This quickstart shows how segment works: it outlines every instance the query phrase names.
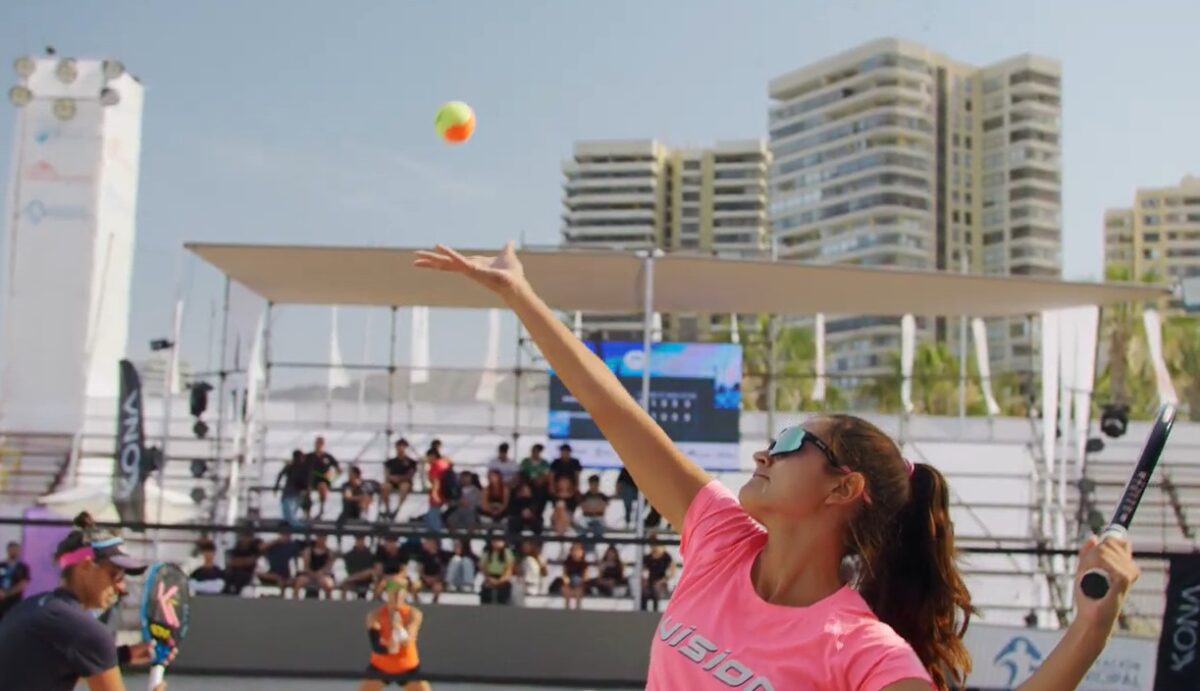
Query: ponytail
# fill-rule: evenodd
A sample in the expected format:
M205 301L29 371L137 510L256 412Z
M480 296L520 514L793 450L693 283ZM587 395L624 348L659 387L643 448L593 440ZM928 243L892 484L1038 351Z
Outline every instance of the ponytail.
M938 689L962 685L971 668L970 658L962 639L974 611L968 590L957 566L953 527L949 507L949 489L943 474L928 464L914 464L910 480L911 494L890 525L890 532L870 551L862 554L861 593L879 619L890 626L911 645L932 676Z

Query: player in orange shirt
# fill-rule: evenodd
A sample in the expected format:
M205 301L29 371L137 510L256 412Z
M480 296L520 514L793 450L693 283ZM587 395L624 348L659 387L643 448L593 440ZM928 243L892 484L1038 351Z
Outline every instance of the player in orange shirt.
M390 578L385 582L386 604L372 611L367 615L366 624L372 651L365 679L360 687L361 691L377 691L394 682L408 691L429 691L431 687L421 676L417 640L423 617L421 611L406 604L408 589L408 578L402 574Z

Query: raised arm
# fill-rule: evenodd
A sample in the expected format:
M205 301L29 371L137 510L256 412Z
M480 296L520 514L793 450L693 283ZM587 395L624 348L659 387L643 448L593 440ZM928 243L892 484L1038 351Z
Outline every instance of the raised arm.
M706 473L676 448L664 431L643 410L608 367L566 328L529 285L510 241L498 257L465 257L439 244L436 252L419 252L418 266L463 274L498 294L516 314L564 384L588 412L653 506L673 525L679 528L693 497L710 479Z

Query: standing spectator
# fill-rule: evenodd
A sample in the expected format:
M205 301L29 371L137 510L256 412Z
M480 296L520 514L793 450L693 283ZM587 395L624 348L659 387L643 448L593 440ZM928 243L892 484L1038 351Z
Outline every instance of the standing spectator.
M585 543L588 553L592 552L596 543L603 537L605 530L605 516L610 499L607 495L600 491L600 475L591 475L588 479L588 489L582 496L579 507L583 517L583 528L581 532L586 536Z
M578 489L582 466L579 460L572 456L572 449L569 444L564 443L559 448L560 453L558 458L551 463L551 470L556 481L561 477L569 477L572 481L576 489Z
M225 594L240 595L243 589L253 581L259 557L262 553L262 543L248 530L239 531L234 547L226 554Z
M264 583L278 586L283 594L293 585L293 574L294 562L302 552L302 545L291 539L290 531L284 530L279 533L276 539L267 545L263 551L268 565L268 571L259 574L259 580Z
M474 590L475 576L478 570L479 557L473 553L470 539L463 538L455 541L453 554L447 567L447 586L452 591L460 591L469 592Z
M383 506L381 516L392 520L399 514L402 504L413 489L413 483L417 470L417 461L408 453L409 443L405 438L400 438L395 443L395 456L385 461L385 481L381 487ZM389 499L393 491L397 494L397 501L394 513Z
M449 552L442 550L438 539L426 538L422 541L422 548L417 560L420 566L420 578L422 586L432 592L432 603L437 603L441 593L445 590L448 564L453 555Z
M515 568L515 556L502 536L496 536L485 546L481 559L481 568L484 578L480 592L482 604L509 604L512 596L512 580Z
M540 535L544 528L544 502L536 497L531 486L522 479L518 484L509 502L508 511L508 529L511 534L515 535L525 532L530 532L536 535Z
M446 525L452 530L472 530L479 527L482 504L483 491L477 474L469 471L462 471L459 475L460 496L454 509L446 519Z
M499 445L496 457L491 460L488 465L488 472L495 471L499 472L504 482L511 485L514 481L518 473L518 466L509 456L510 445L506 442Z
M563 562L563 574L561 578L561 590L565 603L566 609L571 609L571 601L575 601L575 609L581 609L582 600L587 579L588 565L583 543L576 542L571 545L568 556Z
M628 579L624 573L624 566L619 553L614 545L609 545L597 566L597 576L587 582L587 591L606 597L613 596L617 588L628 586Z
M6 560L0 563L0 619L24 597L24 590L29 582L30 576L28 565L21 561L20 544L16 542L9 542L6 547Z
M510 499L510 488L499 470L488 470L488 481L484 492L480 509L481 515L487 518L491 524L497 524L503 521L508 512L508 507Z
M317 515L318 520L322 517L334 477L340 473L340 465L334 456L325 451L325 439L321 436L317 436L314 441L314 447L312 452L306 456L306 461L313 475L313 483L318 493L319 501L319 507Z
M370 590L375 577L375 558L366 543L366 535L359 534L354 537L353 547L341 555L347 576L339 586L345 594L355 593L361 597L365 596Z
M340 526L348 522L362 521L366 515L373 497L367 492L364 486L361 469L356 465L352 465L349 470L348 480L341 490L343 504L341 513L336 522Z
M301 529L305 526L305 522L300 520L299 513L303 503L307 501L311 490L313 476L302 450L297 449L293 451L291 461L282 469L276 479L274 486L275 491L279 491L282 483L281 512L284 520L291 529Z
M639 491L636 484L631 475L626 467L622 466L621 470L616 481L616 491L624 506L624 525L627 530L633 525L633 515L636 504Z
M457 478L448 478L447 474L452 472L452 464L448 458L444 458L439 450L431 446L426 455L429 486L429 509L425 517L425 523L429 530L440 532L444 530L444 524L443 509L451 502L456 501L458 497L455 491L458 487ZM454 479L453 483L448 481Z
M521 558L518 570L524 585L524 595L535 595L541 592L543 580L548 576L548 565L542 553L540 544L532 540L523 540L521 544Z
M650 552L643 557L642 582L642 595L641 610L648 610L648 604L653 603L654 611L658 611L659 600L667 597L669 580L673 576L675 565L671 556L658 541L652 538L650 545Z
M203 563L191 572L189 579L195 592L205 594L219 594L226 588L226 573L219 567L215 563L216 548L214 542L208 539L202 539L197 544L197 550Z
M550 489L551 465L542 455L544 448L543 444L535 444L530 450L530 456L522 460L520 464L520 476L544 495L548 494Z
M304 551L302 559L304 566L303 572L297 576L295 583L295 592L297 597L309 587L315 586L324 592L327 599L331 599L334 588L334 581L332 573L335 558L328 546L327 537L322 535L315 538L312 544Z

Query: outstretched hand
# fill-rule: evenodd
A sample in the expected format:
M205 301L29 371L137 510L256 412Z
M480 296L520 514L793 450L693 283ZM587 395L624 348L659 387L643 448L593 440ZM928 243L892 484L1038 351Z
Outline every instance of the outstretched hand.
M1140 570L1133 558L1131 544L1121 537L1111 537L1102 541L1093 535L1081 547L1077 572L1075 599L1078 617L1086 620L1092 625L1102 628L1106 633L1110 631L1120 612L1127 592L1140 575ZM1079 586L1082 574L1093 568L1102 569L1108 574L1111 586L1106 596L1096 601L1084 595Z
M423 250L417 252L418 257L413 266L463 274L492 291L503 294L509 292L525 282L523 267L517 257L513 243L509 241L501 252L494 257L478 256L465 256L439 243L433 251Z

